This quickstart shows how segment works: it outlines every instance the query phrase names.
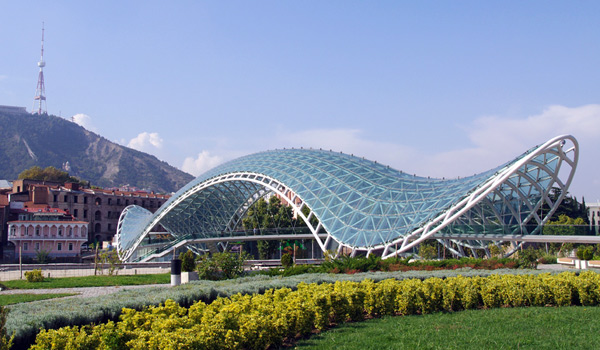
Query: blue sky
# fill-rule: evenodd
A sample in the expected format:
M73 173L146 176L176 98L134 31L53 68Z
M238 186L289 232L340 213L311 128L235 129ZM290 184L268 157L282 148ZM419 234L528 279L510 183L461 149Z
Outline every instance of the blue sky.
M46 27L45 56L46 95L49 113L72 119L111 140L155 155L170 164L196 175L226 160L261 150L288 147L320 147L363 156L421 176L464 176L487 170L554 136L568 133L580 140L580 163L570 192L591 202L600 199L600 177L597 166L600 141L600 2L594 1L177 1L3 1L0 25L0 104L32 107L37 78L42 20Z

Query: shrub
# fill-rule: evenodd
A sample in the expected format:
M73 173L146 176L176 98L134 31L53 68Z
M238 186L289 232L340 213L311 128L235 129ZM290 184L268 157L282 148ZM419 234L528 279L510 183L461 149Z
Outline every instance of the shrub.
M0 306L0 350L7 350L11 348L12 346L15 335L14 336L14 332L10 338L9 339L7 332L5 325L6 325L6 320L9 310L3 306Z
M286 253L282 255L281 259L281 263L284 268L288 268L292 266L293 264L293 257L291 253Z
M523 266L531 268L536 268L538 263L538 258L540 257L540 253L532 247L531 246L526 249L522 250L519 254L520 259Z
M539 260L540 263L545 264L556 264L557 262L557 257L553 255L543 255Z
M203 256L197 268L200 279L215 280L231 279L242 276L244 272L244 263L248 257L247 253L237 254L226 252L221 253L216 253L211 256Z
M373 254L368 257L358 257L342 256L335 259L327 260L322 263L321 267L323 272L329 272L340 271L346 273L351 271L356 272L358 271L363 272L378 270L381 262L381 258Z
M269 289L277 288L271 300L285 300L284 305L273 306L273 310L282 310L280 314L269 315L270 319L283 327L303 329L304 333L290 331L289 336L308 334L314 329L315 305L306 301L308 296L313 297L317 291L315 286L334 283L339 280L342 286L357 288L352 282L360 283L366 279L370 279L376 282L385 281L386 288L381 288L387 301L381 303L386 305L400 293L400 282L395 280L422 279L437 277L443 279L445 289L447 281L455 279L460 300L459 309L468 309L479 308L483 305L480 294L481 285L487 283L487 276L494 274L515 274L522 278L532 279L531 289L538 289L530 298L541 298L545 292L548 301L542 305L556 305L554 291L548 284L563 280L564 286L563 305L579 305L578 288L574 281L579 278L572 273L552 274L538 270L514 270L504 269L491 271L466 269L439 271L376 272L336 275L321 273L288 277L270 277L262 275L255 275L228 281L198 281L172 288L154 287L126 290L115 293L110 298L102 297L80 299L76 305L70 299L56 299L49 301L17 304L12 306L7 325L8 333L15 332L15 348L28 348L40 329L55 329L66 326L97 324L110 320L117 321L124 308L142 310L149 305L158 305L170 299L185 307L189 307L188 317L198 320L204 317L210 323L210 315L204 315L204 306L194 303L200 300L209 304L218 297L231 296L238 294L267 294ZM356 304L351 300L351 295L356 301L360 297L343 287L334 290L347 298L349 303L343 302L346 315L349 319ZM128 336L116 328L103 336L109 338L117 344ZM297 289L303 283L307 286L302 295L292 293L288 296L282 290ZM421 312L422 304L418 304L417 313ZM178 336L174 335L168 339L176 341ZM185 336L189 331L181 330ZM366 313L363 316L377 316ZM357 289L359 295L363 289ZM261 310L269 311L265 306ZM544 288L537 288L536 283ZM265 316L258 315L257 319ZM287 321L280 321L281 317ZM194 308L197 312L191 313ZM396 306L394 302L394 315Z
M190 250L188 250L184 253L180 253L179 257L182 261L182 271L185 272L190 272L195 271L196 267L195 254Z
M36 258L38 263L41 264L45 264L49 262L49 256L50 252L46 250L42 249L37 251L36 252Z
M592 260L594 255L594 247L592 246L582 246L577 249L576 254L578 259L583 260Z
M44 278L40 269L36 269L34 270L25 272L25 276L28 282L43 282L44 280Z

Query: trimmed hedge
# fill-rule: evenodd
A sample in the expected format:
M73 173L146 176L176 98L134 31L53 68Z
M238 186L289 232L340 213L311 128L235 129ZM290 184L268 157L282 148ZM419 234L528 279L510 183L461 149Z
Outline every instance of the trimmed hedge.
M118 322L111 321L97 326L68 327L40 332L32 349L260 349L279 346L286 340L308 335L315 330L321 330L345 321L359 321L367 317L377 317L385 315L408 315L479 308L492 308L504 306L555 306L578 305L592 306L600 304L600 275L593 272L583 272L578 276L573 273L567 272L556 275L545 274L535 275L492 275L488 277L462 277L395 280L391 279L375 282L368 279L360 282L346 281L318 284L300 283L295 291L290 288L271 289L262 294L238 294L225 298L218 298L210 304L200 301L187 308L181 306L171 299L159 306L152 306L139 311L124 308Z

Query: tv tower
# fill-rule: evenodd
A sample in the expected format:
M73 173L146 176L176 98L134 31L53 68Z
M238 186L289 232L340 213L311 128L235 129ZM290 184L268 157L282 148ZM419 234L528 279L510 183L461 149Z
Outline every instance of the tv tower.
M42 29L41 52L41 58L38 64L39 69L40 67L39 73L36 91L36 94L34 98L34 103L32 113L42 114L43 113L47 113L45 90L43 70L44 66L45 68L45 63L43 58L44 50L43 46L44 44L44 23L42 23ZM36 104L38 104L38 107L36 111Z

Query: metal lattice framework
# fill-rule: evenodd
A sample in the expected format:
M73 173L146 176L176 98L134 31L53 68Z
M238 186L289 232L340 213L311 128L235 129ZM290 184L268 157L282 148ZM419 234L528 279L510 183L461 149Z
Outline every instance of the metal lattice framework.
M565 195L573 177L578 159L578 142L571 136L559 136L531 149L512 161L483 173L461 179L430 179L404 173L381 164L350 155L323 150L293 149L268 151L245 156L216 167L187 184L154 213L137 206L129 206L122 212L117 229L117 248L122 260L131 260L137 257L136 249L158 224L176 238L179 245L224 239L235 233L248 209L259 198L275 193L293 208L293 213L304 221L321 249L332 249L380 254L385 258L406 252L426 239L436 238L457 254L463 255L463 248L486 250L486 244L481 240L458 240L444 237L463 233L492 234L538 234L540 225L547 221ZM551 188L559 188L560 195L552 201Z

